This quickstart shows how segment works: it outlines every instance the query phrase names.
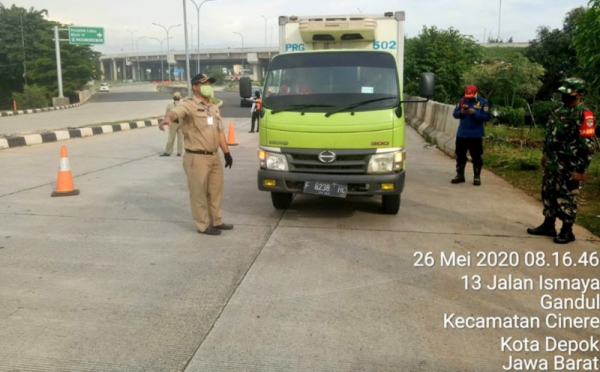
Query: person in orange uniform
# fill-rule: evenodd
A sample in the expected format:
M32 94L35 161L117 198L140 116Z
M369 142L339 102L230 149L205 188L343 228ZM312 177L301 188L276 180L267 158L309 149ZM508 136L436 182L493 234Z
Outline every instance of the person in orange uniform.
M226 166L231 168L233 161L227 143L219 109L211 100L213 93L211 84L216 80L203 74L198 74L191 79L193 97L188 97L177 106L168 112L159 126L160 131L164 131L164 126L171 126L174 121L178 120L184 135L185 154L183 164L188 180L191 209L199 233L211 235L220 235L221 231L233 229L233 225L223 223L221 213L221 204L223 189L223 169L218 152L219 147L223 150Z

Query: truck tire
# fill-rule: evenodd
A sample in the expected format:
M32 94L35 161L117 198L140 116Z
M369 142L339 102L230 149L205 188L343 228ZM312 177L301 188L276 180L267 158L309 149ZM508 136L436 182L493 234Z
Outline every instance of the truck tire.
M272 203L275 209L282 210L288 209L291 204L293 197L293 193L289 193L271 192Z
M397 194L393 195L383 195L382 198L382 205L383 213L385 214L396 215L398 212L400 207L401 201L401 196L400 194Z

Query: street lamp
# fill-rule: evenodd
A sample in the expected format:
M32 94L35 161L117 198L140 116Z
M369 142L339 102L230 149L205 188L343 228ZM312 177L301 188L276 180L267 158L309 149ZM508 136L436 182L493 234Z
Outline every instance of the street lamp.
M139 49L138 44L139 40L143 39L146 37L144 36L140 37L136 40L136 56L138 71L138 81L141 81L141 75L139 61Z
M157 38L149 38L151 39L159 41L160 45L161 71L161 80L164 84L164 71L162 53L163 49L162 48L163 42L168 39L166 38L165 38L161 40ZM172 37L168 38L171 39Z
M195 6L197 10L197 46L198 50L197 59L197 65L198 73L200 73L200 55L199 51L200 41L200 18L199 20L201 6L205 3L209 1L218 1L216 0L205 0L201 3L198 5L195 0L191 0L192 2Z
M244 65L244 39L242 34L237 32L232 32L235 34L239 35L242 39L242 76L245 76Z
M127 29L128 33L129 31L131 35L131 41L132 53L132 57L135 52L134 51L134 47L133 34L138 31L134 30L131 30ZM132 80L134 80L133 69L132 67Z
M267 47L267 20L271 17L266 17L263 15L261 16L264 18L265 22L265 47Z
M168 57L170 49L169 44L169 33L172 28L177 27L182 25L180 24L174 25L169 27L168 29L164 26L156 23L152 23L152 24L163 28L165 31L167 35L167 58L168 72L169 80L171 80L170 75L170 63ZM162 55L161 58L162 60Z

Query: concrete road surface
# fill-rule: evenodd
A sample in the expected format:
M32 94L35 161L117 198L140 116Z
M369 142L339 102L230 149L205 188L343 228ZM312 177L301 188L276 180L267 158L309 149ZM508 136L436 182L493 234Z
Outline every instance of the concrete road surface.
M424 142L410 127L407 131L409 162L401 210L397 217L379 214L379 198L336 200L298 195L287 212L273 210L268 194L256 190L256 134L248 134L248 119L233 119L240 145L232 148L233 168L225 170L223 220L236 226L217 237L199 235L192 221L181 157L161 158L167 134L151 128L44 145L1 151L0 193L0 371L409 371L496 372L509 363L509 358L551 358L566 352L521 352L502 350L501 338L545 340L547 336L572 340L599 336L598 329L452 329L444 324L445 313L461 317L544 317L551 312L569 316L598 316L598 310L543 310L539 302L543 293L576 298L578 291L465 290L463 276L478 276L488 286L494 275L533 278L597 278L598 267L557 267L550 258L551 252L570 252L573 257L598 250L598 240L581 228L576 228L577 241L567 246L555 246L549 238L532 238L524 230L541 222L541 204L484 170L482 187L450 184L454 162L437 150L424 149ZM56 180L59 150L64 143L68 148L75 186L82 191L78 197L50 198ZM477 252L515 252L521 259L514 267L477 267ZM440 253L472 255L471 267L440 267ZM550 266L527 267L524 258L527 252L545 252ZM433 267L416 267L419 252L436 259ZM572 358L591 358L599 354L575 352ZM590 288L587 297L599 293Z

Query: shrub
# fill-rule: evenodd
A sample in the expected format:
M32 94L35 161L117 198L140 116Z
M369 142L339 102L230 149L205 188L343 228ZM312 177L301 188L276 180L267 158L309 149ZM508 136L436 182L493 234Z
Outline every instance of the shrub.
M550 101L538 101L533 104L532 109L535 120L537 125L541 125L545 126L549 119L550 115L552 111L556 106L556 104Z
M42 88L35 85L28 85L24 87L24 93L13 93L13 99L17 102L18 110L27 109L44 108L50 106L48 96L46 91Z
M500 114L500 121L505 124L516 127L523 126L525 123L525 109L521 108L499 107L498 110Z

